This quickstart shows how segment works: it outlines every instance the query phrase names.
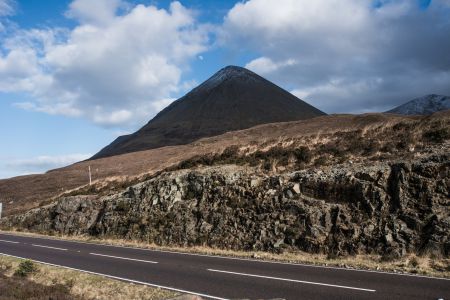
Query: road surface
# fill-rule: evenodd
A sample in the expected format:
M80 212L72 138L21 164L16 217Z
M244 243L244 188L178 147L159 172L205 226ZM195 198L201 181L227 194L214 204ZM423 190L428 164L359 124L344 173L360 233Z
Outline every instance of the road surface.
M54 239L13 235L0 232L0 254L30 259L40 262L67 267L132 282L165 288L186 293L196 294L208 299L271 299L278 298L295 300L300 299L450 299L450 280L410 275L404 275L380 272L284 263L266 262L248 259L242 259L142 249L68 241Z

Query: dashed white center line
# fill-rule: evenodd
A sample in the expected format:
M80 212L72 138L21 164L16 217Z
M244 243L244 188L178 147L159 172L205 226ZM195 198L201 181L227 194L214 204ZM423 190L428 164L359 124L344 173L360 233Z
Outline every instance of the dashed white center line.
M346 286L338 285L315 282L305 281L300 280L290 279L275 277L259 275L242 273L227 271L211 269L208 269L208 271L236 275L252 277L268 279L284 281L316 285L325 286L339 288L357 290L369 292L374 292L377 290Z
M66 251L69 249L61 248L53 247L49 246L34 244L32 244L32 246L37 247L52 249L57 250Z
M111 258L126 260L142 262L147 263L157 264L158 262L146 260L137 259L122 257L107 255L95 253L88 253L91 255L106 257Z
M5 240L1 240L0 238L0 242L4 242L9 243L17 244L20 242Z

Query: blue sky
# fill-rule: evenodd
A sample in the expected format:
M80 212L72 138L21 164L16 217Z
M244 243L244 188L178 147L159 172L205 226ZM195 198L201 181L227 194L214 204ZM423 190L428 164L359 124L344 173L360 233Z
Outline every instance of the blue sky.
M230 64L244 66L271 80L308 102L329 113L383 111L416 97L431 93L450 94L450 2L446 0L314 0L283 0L213 1L191 0L174 1L104 0L58 0L32 1L0 0L0 130L2 143L0 149L0 178L40 172L87 158L122 134L132 132L142 126L160 110L223 67Z

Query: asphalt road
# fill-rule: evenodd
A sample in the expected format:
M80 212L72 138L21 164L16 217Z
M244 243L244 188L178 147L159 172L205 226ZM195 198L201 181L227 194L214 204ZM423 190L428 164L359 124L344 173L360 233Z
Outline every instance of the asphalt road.
M29 237L0 233L0 253L103 275L127 281L165 288L198 295L212 299L272 299L276 298L289 299L450 299L450 280L410 275L404 275L379 272L283 263L263 262L261 261L161 251L102 245L43 238Z

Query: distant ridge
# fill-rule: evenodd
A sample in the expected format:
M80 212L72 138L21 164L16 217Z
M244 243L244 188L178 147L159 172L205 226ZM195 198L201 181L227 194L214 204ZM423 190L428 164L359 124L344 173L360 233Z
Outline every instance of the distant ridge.
M387 113L392 113L406 115L428 115L432 114L436 112L450 109L450 97L441 95L432 94L417 98L410 101L391 110L387 111Z
M326 114L310 105L269 81L258 75L244 68L235 66L229 66L220 70L210 78L181 98L175 101L159 113L150 121L138 131L129 135L121 136L97 153L91 159L107 157L121 154L173 145L187 144L201 138L218 135L230 131L245 129L261 124L300 120L321 116Z

